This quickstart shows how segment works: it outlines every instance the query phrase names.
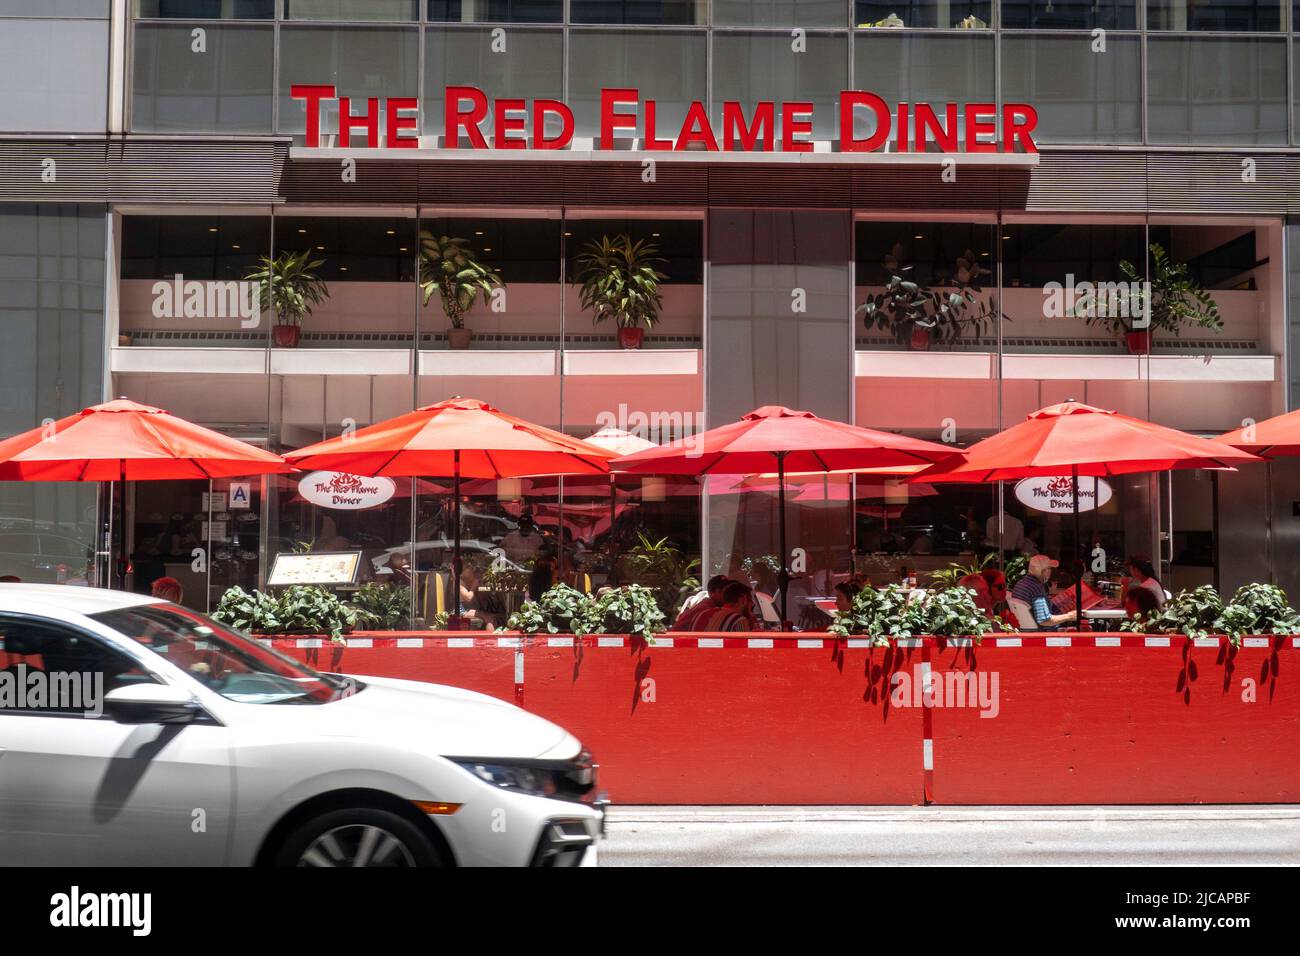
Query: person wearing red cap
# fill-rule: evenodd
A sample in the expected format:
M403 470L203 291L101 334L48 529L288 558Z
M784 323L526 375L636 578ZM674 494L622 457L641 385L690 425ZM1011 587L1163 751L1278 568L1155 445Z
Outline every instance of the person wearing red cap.
M1057 614L1053 613L1045 584L1050 580L1053 570L1059 566L1059 562L1043 554L1036 554L1029 559L1027 574L1015 583L1011 591L1011 597L1024 602L1030 609L1039 630L1057 629L1061 624L1071 623L1077 620L1077 613L1073 610Z

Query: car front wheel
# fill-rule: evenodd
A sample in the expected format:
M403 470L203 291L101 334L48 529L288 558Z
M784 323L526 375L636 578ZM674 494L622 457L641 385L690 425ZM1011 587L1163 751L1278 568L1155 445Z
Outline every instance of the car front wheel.
M424 867L445 865L442 855L416 824L402 816L387 810L368 808L334 810L311 819L296 829L284 842L275 858L276 866L335 867Z

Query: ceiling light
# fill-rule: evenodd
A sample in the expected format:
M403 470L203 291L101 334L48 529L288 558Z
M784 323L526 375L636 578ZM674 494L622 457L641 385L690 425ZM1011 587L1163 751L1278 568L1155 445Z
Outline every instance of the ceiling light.
M475 230L474 233L477 236L483 236L484 232L481 230Z
M215 233L219 231L217 227L209 227L208 231L211 233Z
M232 249L237 250L238 250L242 247L238 244L232 244Z
M304 228L300 228L297 230L298 234L304 234L308 231Z
M390 230L386 230L386 234L391 236L395 235L395 230L389 229Z

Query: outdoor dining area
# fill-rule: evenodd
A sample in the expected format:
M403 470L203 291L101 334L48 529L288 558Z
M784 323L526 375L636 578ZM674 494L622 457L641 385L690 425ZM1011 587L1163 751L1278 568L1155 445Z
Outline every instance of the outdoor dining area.
M262 589L228 588L213 614L250 632L345 635L370 631L491 629L527 633L610 633L814 631L882 640L918 633L976 637L1001 630L1214 629L1219 618L1204 611L1205 588L1171 594L1143 555L1096 555L1080 527L1081 515L1099 502L1101 481L1117 476L1191 469L1266 468L1272 457L1300 454L1300 413L1290 413L1210 440L1073 400L1043 407L1013 426L965 448L831 420L780 406L762 406L735 421L661 445L608 426L582 440L527 421L474 399L455 397L279 455L127 399L109 402L0 442L0 480L97 482L105 487L104 548L110 573L92 582L123 588L131 563L124 536L126 483L326 472L347 476L354 491L380 479L406 490L413 516L417 497L445 499L446 549L425 559L415 539L388 551L376 572L347 547L324 546L277 554ZM993 537L965 559L922 573L901 563L896 573L861 568L855 555L811 569L787 536L787 502L863 481L928 490L1042 478L1040 492L1074 529L1075 554L1006 548L1010 514L989 519ZM761 489L775 498L779 559L746 561L744 574L708 573L668 540L641 539L598 567L565 543L568 523L604 527L612 541L630 478L653 483L659 495L677 483L743 493ZM525 483L559 492L551 507L518 506L508 532L489 553L463 547L462 521L474 521L471 492ZM1283 594L1260 582L1217 604L1233 627L1287 631L1297 621ZM154 592L178 601L178 583L164 576L152 584ZM1233 618L1234 601L1250 604Z

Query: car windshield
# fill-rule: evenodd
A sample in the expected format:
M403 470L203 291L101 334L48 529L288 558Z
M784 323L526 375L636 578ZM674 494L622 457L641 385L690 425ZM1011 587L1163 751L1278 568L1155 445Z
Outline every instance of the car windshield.
M168 660L210 689L228 699L243 703L324 703L352 695L361 688L356 681L320 673L198 613L172 604L145 604L95 614L91 617Z

